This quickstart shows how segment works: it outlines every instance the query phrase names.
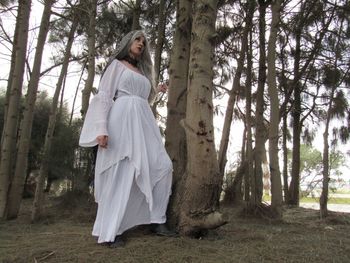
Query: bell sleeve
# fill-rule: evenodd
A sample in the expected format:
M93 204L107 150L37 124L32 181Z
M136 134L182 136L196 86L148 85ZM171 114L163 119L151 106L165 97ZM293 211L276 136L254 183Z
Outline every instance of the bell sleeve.
M94 96L89 105L81 132L79 141L79 145L83 147L92 147L98 144L97 140L96 138L101 135L105 135L108 136L107 124L109 111L113 103L113 98L118 88L118 84L123 68L120 62L116 58L107 68L101 79L98 89L98 93Z

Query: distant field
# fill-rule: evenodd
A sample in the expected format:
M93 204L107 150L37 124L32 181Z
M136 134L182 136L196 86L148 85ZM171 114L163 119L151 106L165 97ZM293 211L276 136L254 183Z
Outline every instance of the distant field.
M350 194L350 189L338 189L340 190L336 190L335 193L338 194Z

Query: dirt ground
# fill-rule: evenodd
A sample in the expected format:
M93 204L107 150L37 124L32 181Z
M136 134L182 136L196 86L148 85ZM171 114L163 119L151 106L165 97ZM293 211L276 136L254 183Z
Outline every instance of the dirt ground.
M50 206L45 209L47 216L40 223L30 224L30 208L32 200L28 199L24 200L19 218L13 221L0 221L0 262L123 262L127 263L140 262L144 263L153 262L165 263L170 262L261 262L350 262L350 213L332 213L327 220L320 220L317 211L303 208L295 208L285 209L283 220L278 222L265 219L248 218L240 216L239 208L226 207L221 210L228 215L229 223L217 229L210 231L207 236L199 239L184 237L169 238L154 236L144 227L133 230L127 233L127 243L125 247L114 249L96 244L95 240L91 235L91 230L94 218L95 208L92 202L74 201L66 201L62 206L62 199L50 199Z

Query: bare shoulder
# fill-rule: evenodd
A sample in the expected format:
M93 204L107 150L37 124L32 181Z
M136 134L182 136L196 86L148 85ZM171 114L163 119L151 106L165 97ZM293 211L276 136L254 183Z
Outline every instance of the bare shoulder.
M137 73L142 74L140 70L136 67L134 67L127 62L128 61L123 60L118 60L120 64L121 63L127 68Z

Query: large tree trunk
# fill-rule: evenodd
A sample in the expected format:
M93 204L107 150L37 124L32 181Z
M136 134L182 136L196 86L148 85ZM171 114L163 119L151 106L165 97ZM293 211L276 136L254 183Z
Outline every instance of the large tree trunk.
M213 115L212 93L213 91L213 48L215 33L215 23L217 11L217 0L205 0L194 2L194 18L192 26L192 33L189 74L186 118L183 124L186 132L188 161L186 171L187 175L184 193L180 211L179 226L180 233L188 235L194 234L201 230L221 226L224 222L221 214L216 211L219 198L221 191L220 177L214 142Z
M266 52L265 48L266 36L265 38L266 24L265 19L267 4L265 0L259 0L259 71L258 84L256 98L256 107L255 118L256 122L255 137L254 160L254 175L256 184L257 198L258 203L261 203L262 199L262 192L259 192L259 188L261 191L263 187L263 180L262 157L265 149L264 145L267 137L267 133L264 121L264 110L265 106L264 93L264 89L266 81Z
M16 59L12 77L12 83L9 95L9 104L7 110L6 122L4 122L3 132L1 140L1 151L0 174L0 217L4 217L7 203L7 197L10 181L10 171L13 164L13 153L15 150L16 144L17 126L19 115L20 101L22 90L24 70L25 64L29 22L29 17L31 9L31 0L19 2L18 14L16 24L18 24L18 42L16 48Z
M190 53L191 23L192 5L192 1L188 0L179 0L177 4L177 12L176 29L174 39L174 43L169 66L169 86L167 108L168 112L167 117L167 121L165 133L165 146L173 164L173 177L172 194L170 198L168 209L168 222L174 226L178 224L178 217L180 210L179 206L182 202L183 190L183 186L185 175L187 157L186 148L186 137L184 129L179 122L184 119L186 113L188 68Z
M279 130L279 103L277 87L276 80L276 45L277 33L280 16L281 0L276 0L271 4L272 16L270 34L268 44L268 73L267 77L268 81L268 91L270 99L270 119L269 142L269 154L271 178L271 192L272 196L271 201L271 206L275 216L278 218L282 217L282 189L279 166L278 150Z
M89 17L88 38L88 76L84 88L82 92L82 99L81 114L83 118L84 118L88 108L90 99L91 92L93 87L93 83L95 75L95 44L96 26L97 0L88 0L87 7L88 5L86 12Z
M34 110L40 76L40 72L43 53L50 22L51 8L55 0L46 0L44 4L44 9L41 20L39 32L31 77L29 82L25 105L24 115L20 125L18 149L15 170L8 197L7 215L7 219L16 218L18 214L22 197L23 189L25 180L31 135L34 114Z
M50 155L53 138L56 122L57 116L57 112L59 97L60 92L62 87L63 81L66 75L69 63L69 59L71 54L71 50L74 39L74 34L76 30L78 23L77 17L75 18L71 27L68 39L63 62L59 78L56 87L54 95L51 106L48 126L45 138L42 160L39 173L37 180L35 195L32 212L32 221L35 221L39 219L41 215L44 199L44 188L45 180L48 176L48 172Z

